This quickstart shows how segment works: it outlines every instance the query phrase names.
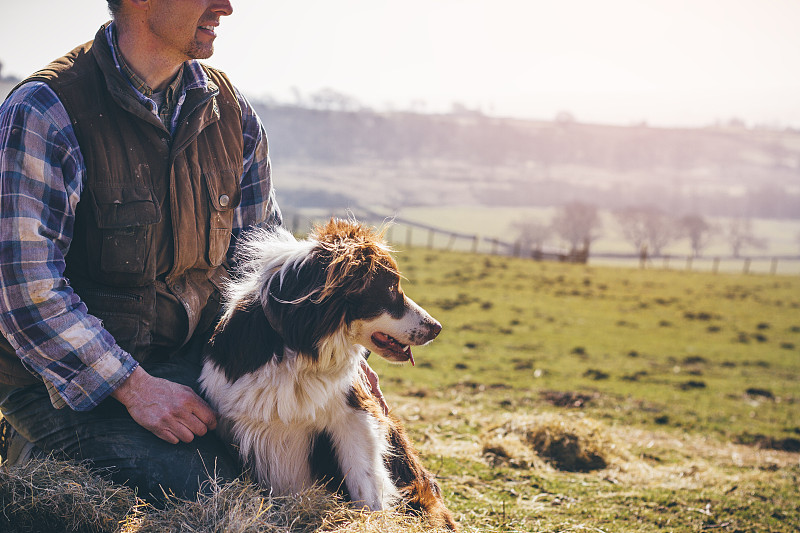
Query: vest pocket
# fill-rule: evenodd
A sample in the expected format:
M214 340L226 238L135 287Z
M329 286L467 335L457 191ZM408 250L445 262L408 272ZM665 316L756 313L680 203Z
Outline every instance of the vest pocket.
M150 227L160 221L160 208L151 190L146 187L123 187L115 188L93 187L91 191L95 204L96 222L101 234L100 267L101 273L144 274L149 262L150 245L149 241Z
M94 285L75 287L75 291L87 307L89 313L101 320L105 329L109 332L119 346L141 362L140 348L149 344L150 331L148 326L149 322L142 313L153 305L148 296L153 290L123 289Z
M211 267L220 266L225 259L230 244L234 210L240 204L241 192L239 180L241 174L231 169L223 169L218 171L204 172L204 176L211 206L209 214L208 243L208 253L206 259Z

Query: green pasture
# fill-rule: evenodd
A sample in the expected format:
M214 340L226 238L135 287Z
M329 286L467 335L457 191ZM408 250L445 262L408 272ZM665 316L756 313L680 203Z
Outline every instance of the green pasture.
M389 364L376 356L370 357L394 414L403 421L426 466L439 478L446 501L464 532L730 532L797 532L800 526L800 276L712 273L695 271L587 266L414 247L397 253L405 291L443 323L444 330L432 344L414 349L417 366ZM275 500L243 482L217 487L213 496L193 502L178 501L163 511L144 505L129 491L67 464L34 461L21 470L0 468L0 528L30 523L64 524L63 530L138 533L169 531L270 531L292 533L410 533L432 530L426 523L393 515L360 513L322 493ZM16 531L56 531L50 526Z
M747 275L592 267L414 248L398 255L406 292L444 324L442 335L430 345L415 349L416 367L393 365L371 358L394 410L405 420L429 467L440 475L448 499L467 531L798 531L800 527L800 278L793 276ZM551 412L562 423L594 423L608 455L605 468L580 473L564 471L531 455L509 424L535 425L538 417ZM498 428L520 446L490 444Z

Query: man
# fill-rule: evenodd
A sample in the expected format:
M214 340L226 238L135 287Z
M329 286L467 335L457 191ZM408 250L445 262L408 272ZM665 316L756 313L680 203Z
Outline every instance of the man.
M92 462L96 467L110 470L113 480L135 486L142 497L159 496L165 490L191 499L211 472L225 479L238 475L238 466L214 434L216 414L196 392L201 354L219 308L219 291L236 237L252 225L281 225L281 215L274 198L266 135L252 107L221 72L196 62L211 56L220 20L233 12L229 0L107 0L113 21L101 27L93 41L76 49L19 84L0 108L0 329L7 340L0 351L0 410L14 429L11 449L28 440L37 450ZM379 396L376 375L364 366Z

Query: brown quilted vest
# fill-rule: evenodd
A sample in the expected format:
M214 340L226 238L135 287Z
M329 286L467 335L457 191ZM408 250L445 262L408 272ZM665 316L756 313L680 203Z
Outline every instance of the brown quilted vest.
M224 74L204 65L209 81L208 89L189 89L182 106L180 120L173 137L158 119L137 100L129 84L116 67L102 27L93 41L81 46L24 81L44 81L54 90L69 114L87 168L86 180L76 212L73 239L66 261L65 275L90 312L101 319L118 344L141 362L166 356L184 344L198 328L209 327L219 308L218 288L225 275L224 263L231 236L233 213L240 200L240 177L243 171L243 143L241 110L232 86ZM21 362L0 357L0 380L9 381L8 376L20 375Z

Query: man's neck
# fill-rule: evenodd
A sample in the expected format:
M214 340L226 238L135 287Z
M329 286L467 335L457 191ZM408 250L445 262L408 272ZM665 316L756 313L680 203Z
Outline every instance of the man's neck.
M183 62L184 58L170 58L161 53L145 39L138 38L133 32L124 30L117 25L117 36L119 47L118 53L122 54L130 69L138 76L154 91L160 91L166 88L175 77Z

